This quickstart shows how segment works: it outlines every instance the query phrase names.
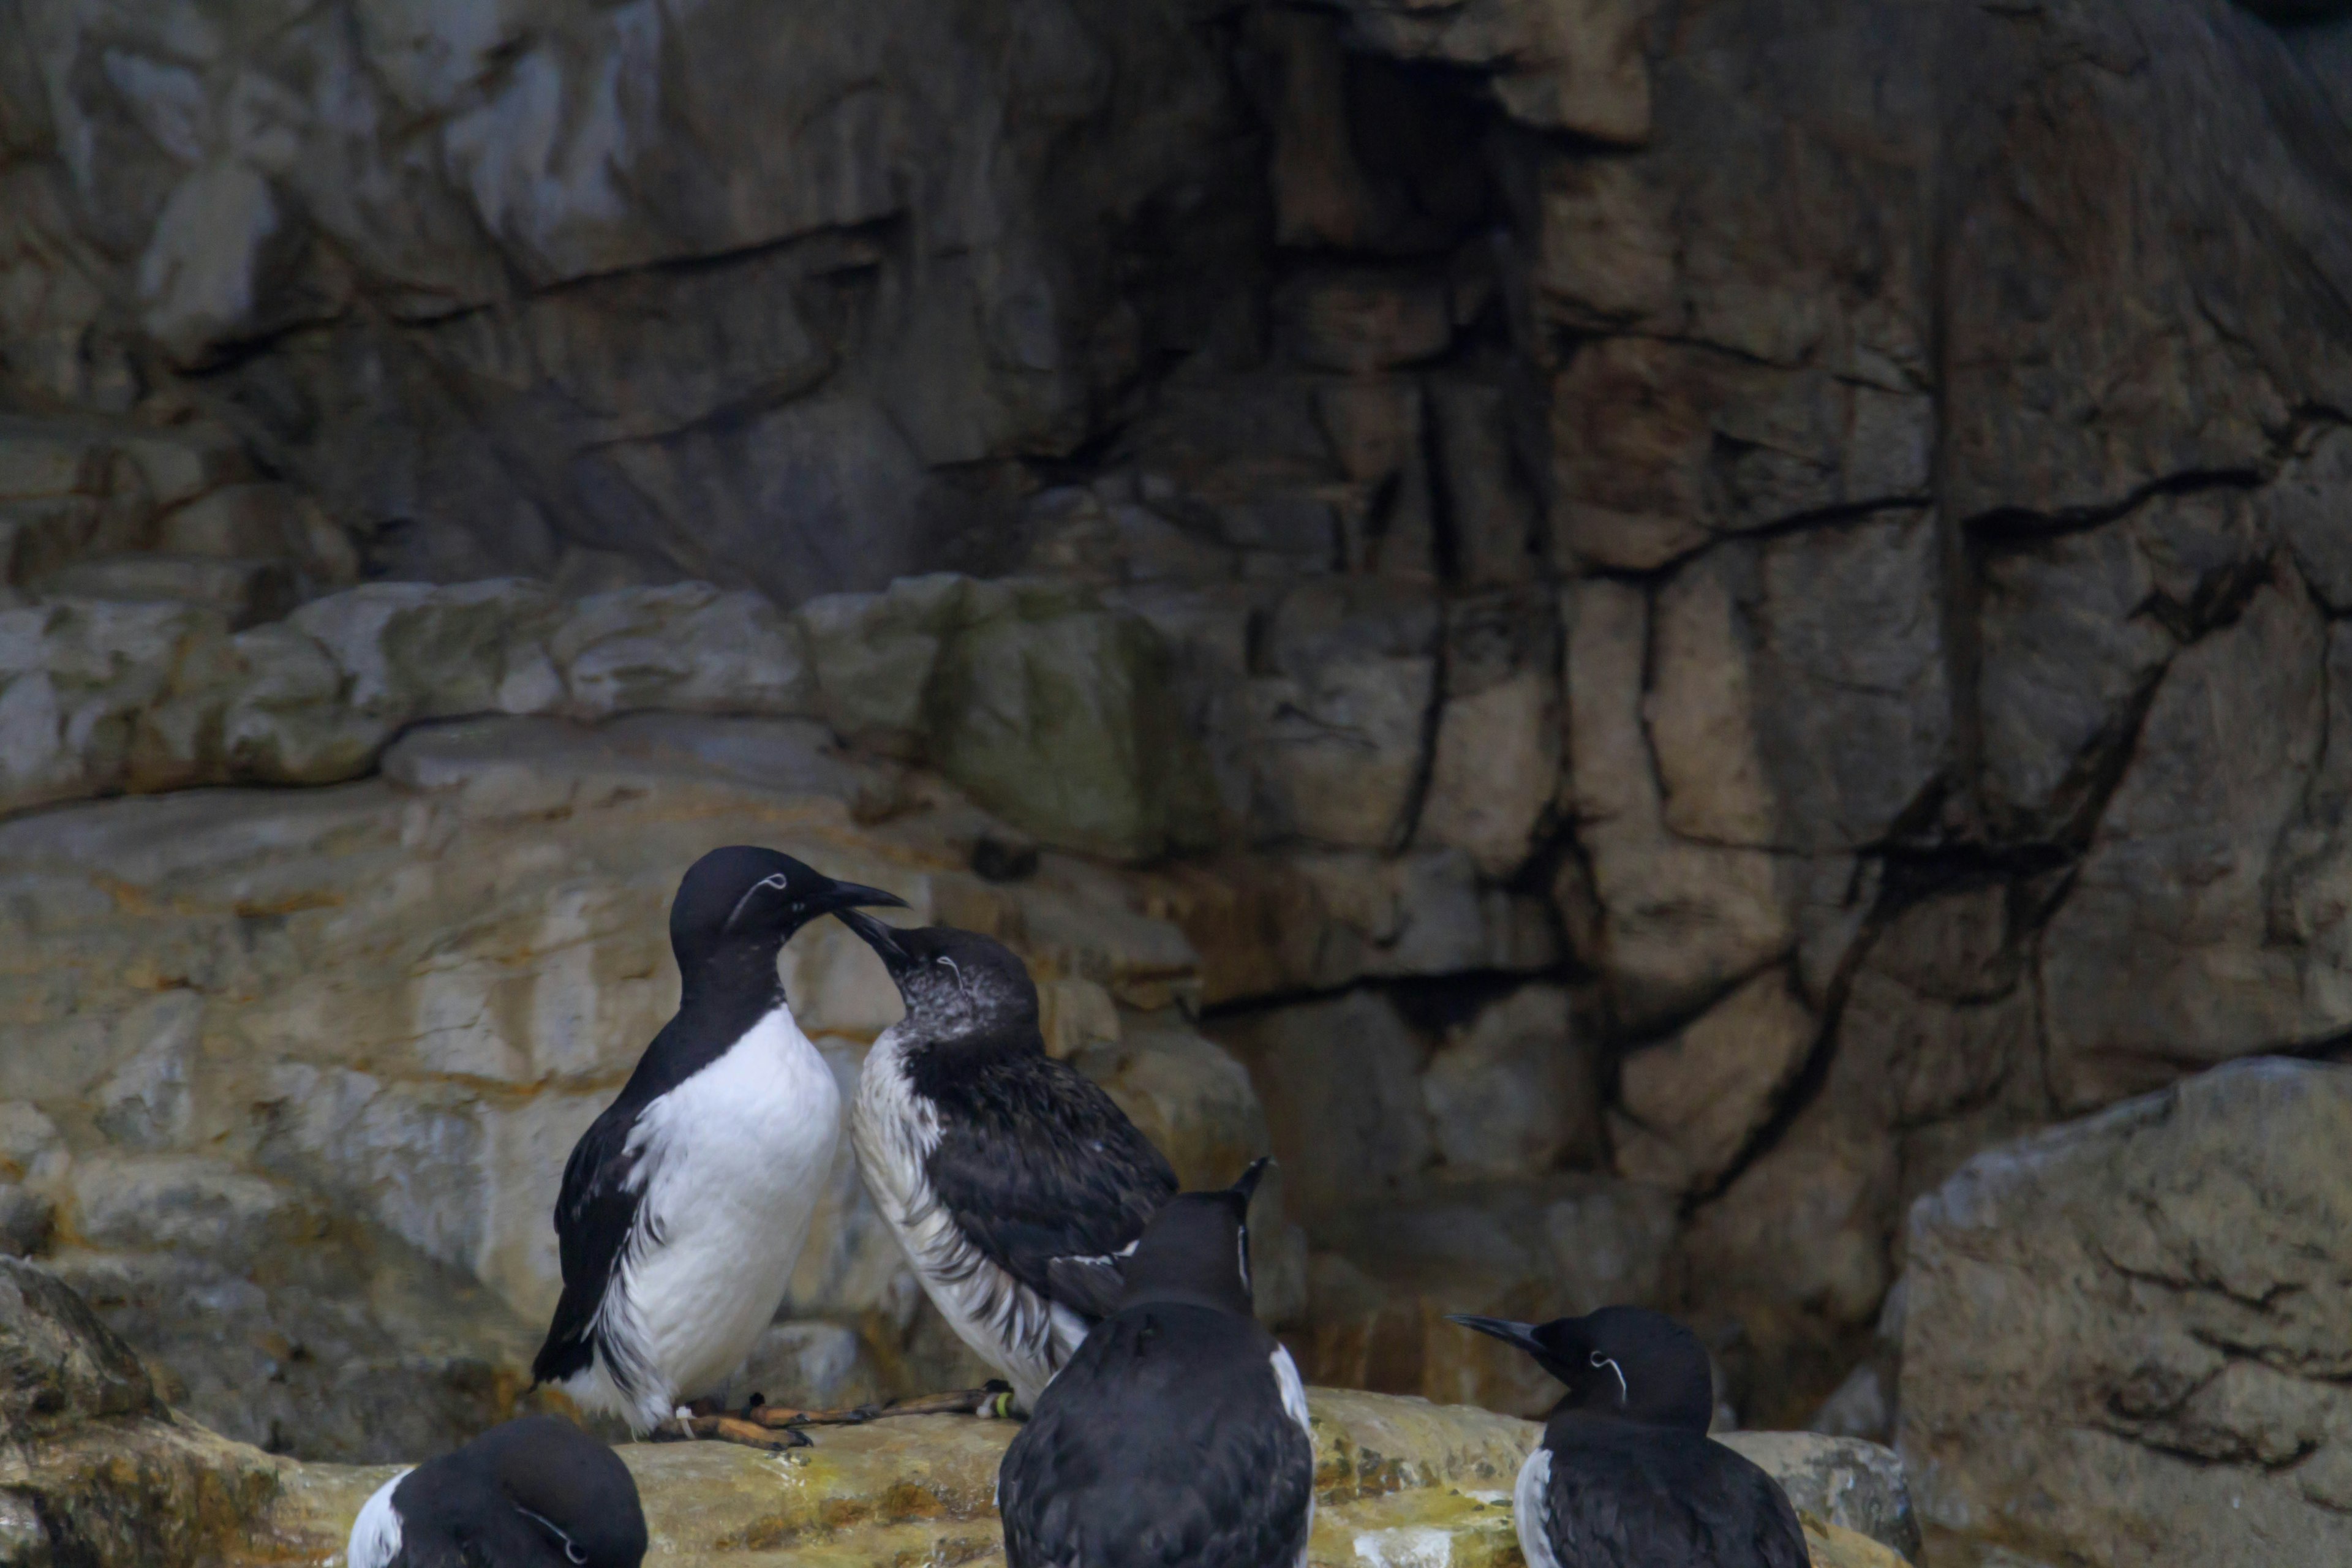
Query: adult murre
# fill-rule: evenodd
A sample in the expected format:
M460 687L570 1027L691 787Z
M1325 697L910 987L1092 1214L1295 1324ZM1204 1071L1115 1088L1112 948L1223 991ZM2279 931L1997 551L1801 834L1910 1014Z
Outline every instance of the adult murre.
M1315 1459L1304 1390L1290 1355L1253 1317L1245 1209L1265 1160L1257 1161L1231 1190L1177 1195L1153 1219L1128 1263L1120 1300L1041 1396L1001 1462L997 1493L1010 1568L1304 1568L1312 1522Z
M1748 1458L1706 1436L1715 1401L1707 1355L1689 1330L1662 1314L1640 1308L1612 1307L1538 1325L1465 1315L1450 1321L1518 1346L1568 1388L1549 1416L1542 1442L1524 1463L1514 1491L1515 1525L1528 1568L1613 1568L1634 1563L1659 1568L1805 1568L1810 1557L1795 1512L1778 1483Z
M673 1416L682 1401L719 1391L773 1318L803 1242L838 1140L839 1095L830 1070L793 1018L777 972L781 945L811 919L857 904L901 905L889 892L835 880L773 849L739 846L712 850L686 872L669 914L670 939L682 978L679 1010L649 1045L622 1092L581 1137L566 1165L555 1215L563 1289L532 1373L585 1406L616 1415L640 1435Z
M611 1449L562 1419L539 1415L504 1423L457 1449L393 1478L368 1499L352 1527L345 1558L350 1568L385 1568L396 1562L411 1564L497 1563L502 1568L637 1568L647 1550L648 1532L633 1477Z
M945 926L897 930L853 910L839 916L877 952L900 993L908 1013L879 1037L865 1061L850 1121L865 1184L904 1247L923 1287L961 1338L1011 1382L1017 1405L1026 1410L1118 1297L1122 1260L1178 1184L1170 1164L1099 1087L1044 1051L1036 989L1021 960L991 938Z

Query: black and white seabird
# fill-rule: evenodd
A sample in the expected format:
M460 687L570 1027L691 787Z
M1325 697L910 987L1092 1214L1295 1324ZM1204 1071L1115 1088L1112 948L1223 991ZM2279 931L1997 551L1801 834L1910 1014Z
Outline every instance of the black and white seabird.
M1706 1436L1715 1401L1707 1356L1691 1331L1664 1315L1639 1308L1612 1307L1538 1325L1465 1315L1451 1321L1518 1346L1568 1387L1549 1415L1542 1442L1524 1464L1515 1488L1515 1524L1528 1568L1807 1568L1809 1555L1797 1517L1779 1484L1748 1458Z
M1036 989L1021 960L989 937L942 926L897 931L861 912L840 916L883 958L908 1010L876 1043L863 1067L850 1122L866 1184L907 1252L925 1289L961 1338L1011 1383L1017 1405L1026 1410L1119 1296L1121 1262L1178 1184L1169 1163L1098 1086L1044 1051Z
M1312 1522L1314 1456L1304 1390L1290 1355L1253 1317L1245 1216L1263 1159L1231 1190L1178 1195L1155 1216L1128 1263L1120 1300L1042 1395L1002 1460L997 1490L1008 1568L1304 1568Z
M352 1530L346 1554L349 1568L638 1568L647 1550L647 1530L634 1478L612 1450L565 1421L537 1415L502 1424L454 1451L395 1476L369 1497Z
M778 975L779 948L809 920L855 905L901 905L890 893L834 879L773 849L736 846L711 851L688 869L670 910L670 938L683 980L679 1010L648 1047L625 1087L577 1142L565 1169L555 1218L564 1288L532 1375L643 1433L674 1415L683 1401L720 1391L776 1313L827 1176L838 1134L839 1094L830 1069L793 1020Z

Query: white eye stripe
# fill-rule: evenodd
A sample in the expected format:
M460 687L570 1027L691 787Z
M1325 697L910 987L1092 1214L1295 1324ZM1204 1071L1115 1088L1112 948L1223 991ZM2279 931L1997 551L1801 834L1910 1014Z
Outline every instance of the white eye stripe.
M1621 1367L1614 1359L1605 1356L1599 1351L1591 1352L1590 1364L1596 1368L1606 1366L1615 1375L1620 1386L1620 1406L1629 1404L1630 1395L1628 1386Z
M759 891L772 889L782 891L789 889L789 880L786 873L779 872L766 877L745 890L723 924L722 931L730 930L752 897Z
M574 1565L584 1565L589 1559L585 1551L573 1542L568 1534L551 1521L530 1510L515 1505L517 1511L539 1524L562 1542L566 1560Z

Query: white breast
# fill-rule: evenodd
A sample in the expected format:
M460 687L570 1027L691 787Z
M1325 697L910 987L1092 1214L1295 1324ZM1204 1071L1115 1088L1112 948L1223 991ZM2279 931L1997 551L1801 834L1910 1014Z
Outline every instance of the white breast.
M924 1289L961 1339L1012 1383L1020 1404L1027 1409L1086 1337L1087 1326L1076 1315L1035 1293L990 1261L966 1238L939 1202L926 1173L926 1163L938 1146L941 1133L934 1108L912 1090L906 1070L904 1026L894 1026L876 1042L863 1068L850 1124L863 1178L880 1212L897 1235Z
M829 1169L839 1130L839 1093L829 1069L786 1009L779 1006L720 1057L645 1109L629 1136L643 1194L635 1233L598 1325L615 1344L625 1374L616 1380L603 1356L581 1382L604 1384L604 1402L642 1431L668 1416L679 1402L722 1390L772 1319L784 1295Z
M385 1568L401 1551L403 1541L401 1523L392 1498L395 1488L411 1471L404 1468L377 1489L363 1504L349 1537L346 1554L348 1568Z
M1528 1568L1559 1568L1551 1542L1549 1498L1551 1456L1548 1448L1538 1445L1523 1464L1514 1489L1515 1528Z
M1290 1353L1286 1347L1277 1345L1270 1358L1284 1411L1297 1426L1307 1439L1311 1451L1313 1440L1311 1423L1302 1380ZM1296 1568L1306 1568L1313 1523L1314 1501L1310 1491L1299 1552L1296 1561Z

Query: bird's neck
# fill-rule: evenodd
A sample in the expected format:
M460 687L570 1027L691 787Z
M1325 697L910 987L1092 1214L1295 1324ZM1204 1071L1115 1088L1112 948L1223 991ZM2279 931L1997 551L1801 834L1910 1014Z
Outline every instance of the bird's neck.
M708 953L691 966L681 965L681 1012L760 1015L784 1005L784 990L776 968L780 941L765 939L725 944Z

